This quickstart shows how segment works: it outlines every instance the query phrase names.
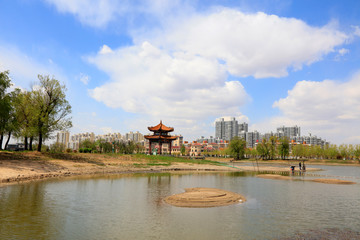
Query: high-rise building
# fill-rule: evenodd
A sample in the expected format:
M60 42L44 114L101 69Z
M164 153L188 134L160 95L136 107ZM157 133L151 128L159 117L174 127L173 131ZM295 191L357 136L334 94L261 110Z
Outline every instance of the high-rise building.
M261 140L260 137L260 133L256 131L252 132L247 132L246 135L246 139L247 147L250 148L254 148L256 143L260 141Z
M238 124L238 132L239 134L243 132L244 133L248 132L248 123L244 122L245 123Z
M289 127L282 126L277 128L277 134L281 137L285 136L286 137L289 139L294 138L292 137L300 136L300 127L297 126Z
M234 137L236 136L240 136L239 133L246 133L248 130L248 124L246 123L238 124L238 121L233 117L228 120L225 120L225 118L221 118L216 120L215 125L215 138L226 140L230 140Z
M57 133L57 137L56 140L57 138L56 142L59 143L63 144L66 148L67 147L69 142L70 134L68 131L61 131Z

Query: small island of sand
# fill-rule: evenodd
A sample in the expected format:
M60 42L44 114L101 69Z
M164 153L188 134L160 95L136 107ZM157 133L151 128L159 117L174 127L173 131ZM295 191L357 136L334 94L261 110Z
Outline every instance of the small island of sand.
M180 207L189 207L198 208L213 207L224 206L239 203L245 202L246 198L239 194L232 192L219 189L211 188L187 188L184 193L182 193L166 197L164 201L169 204Z
M310 181L322 183L333 184L356 184L356 182L349 181L337 179L314 179Z
M313 179L301 180L304 181L309 181L321 183L332 184L356 184L356 182L349 181L337 179L326 179L321 178L317 179ZM285 176L273 174L260 174L256 177L268 179L285 180L293 180L302 181L299 179L295 179L290 176Z
M290 176L286 176L274 174L260 174L256 176L260 178L270 179L285 180L292 180L292 179Z

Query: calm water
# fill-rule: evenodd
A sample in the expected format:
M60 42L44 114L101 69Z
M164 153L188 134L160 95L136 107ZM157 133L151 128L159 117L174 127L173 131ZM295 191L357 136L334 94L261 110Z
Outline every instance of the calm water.
M137 174L133 175L74 179L58 181L54 180L0 188L0 239L275 239L294 236L293 234L332 228L360 231L360 167L342 167L320 166L327 170L318 173L330 178L335 176L358 182L354 185L337 185L300 181L287 181L256 178L252 174L246 175L239 173L183 174ZM236 192L244 195L247 199L246 203L216 208L178 208L163 203L161 199L171 194L182 193L183 189L192 187L213 187ZM309 176L297 177L297 179L315 178Z

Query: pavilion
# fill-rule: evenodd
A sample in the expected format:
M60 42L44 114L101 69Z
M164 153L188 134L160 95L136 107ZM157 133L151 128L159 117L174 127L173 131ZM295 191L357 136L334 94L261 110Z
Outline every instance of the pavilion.
M171 153L172 141L177 139L176 138L178 137L169 135L169 131L170 132L174 131L174 128L168 127L161 123L163 122L161 120L160 123L157 125L153 127L148 127L148 131L149 130L154 133L151 135L146 135L143 137L149 140L149 153L151 156L151 149L152 143L159 143L159 154L162 154L162 144L169 144L170 155Z

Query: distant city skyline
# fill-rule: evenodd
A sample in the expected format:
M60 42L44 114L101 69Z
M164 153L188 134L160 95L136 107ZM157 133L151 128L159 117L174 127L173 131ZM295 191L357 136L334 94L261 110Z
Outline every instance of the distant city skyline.
M332 143L360 143L360 93L360 5L360 1L351 0L347 1L330 0L326 1L258 0L227 1L209 0L190 1L184 0L99 1L45 0L26 1L14 0L0 2L0 71L9 70L14 86L28 89L37 79L38 74L50 74L67 86L67 99L72 107L73 128L69 130L74 133L91 132L102 134L113 132L146 131L146 127L162 120L192 141L201 136L212 136L215 125L215 119L224 116L235 116L239 123L247 122L249 129L264 132L282 126L300 126L304 135L312 134L323 137Z
M235 117L222 117L216 119L214 131L215 134L208 137L201 136L197 137L195 142L220 143L225 141L230 142L232 138L237 137L245 139L247 143L247 147L253 148L258 143L265 139L269 140L273 136L278 138L287 137L289 141L300 144L301 143L324 146L326 144L331 144L326 139L322 139L321 136L311 135L301 135L301 126L287 126L283 125L276 128L276 131L268 130L264 132L260 132L256 130L249 131L247 122L239 123ZM134 132L132 131L123 134L114 132L100 135L97 135L92 132L77 133L71 135L69 131L61 131L57 133L56 142L62 143L67 147L73 149L79 149L80 143L86 139L93 142L99 139L102 139L108 142L121 141L126 141L145 142L144 135L138 131ZM181 134L171 134L174 136L180 136L184 141L191 142L195 139L189 139Z

